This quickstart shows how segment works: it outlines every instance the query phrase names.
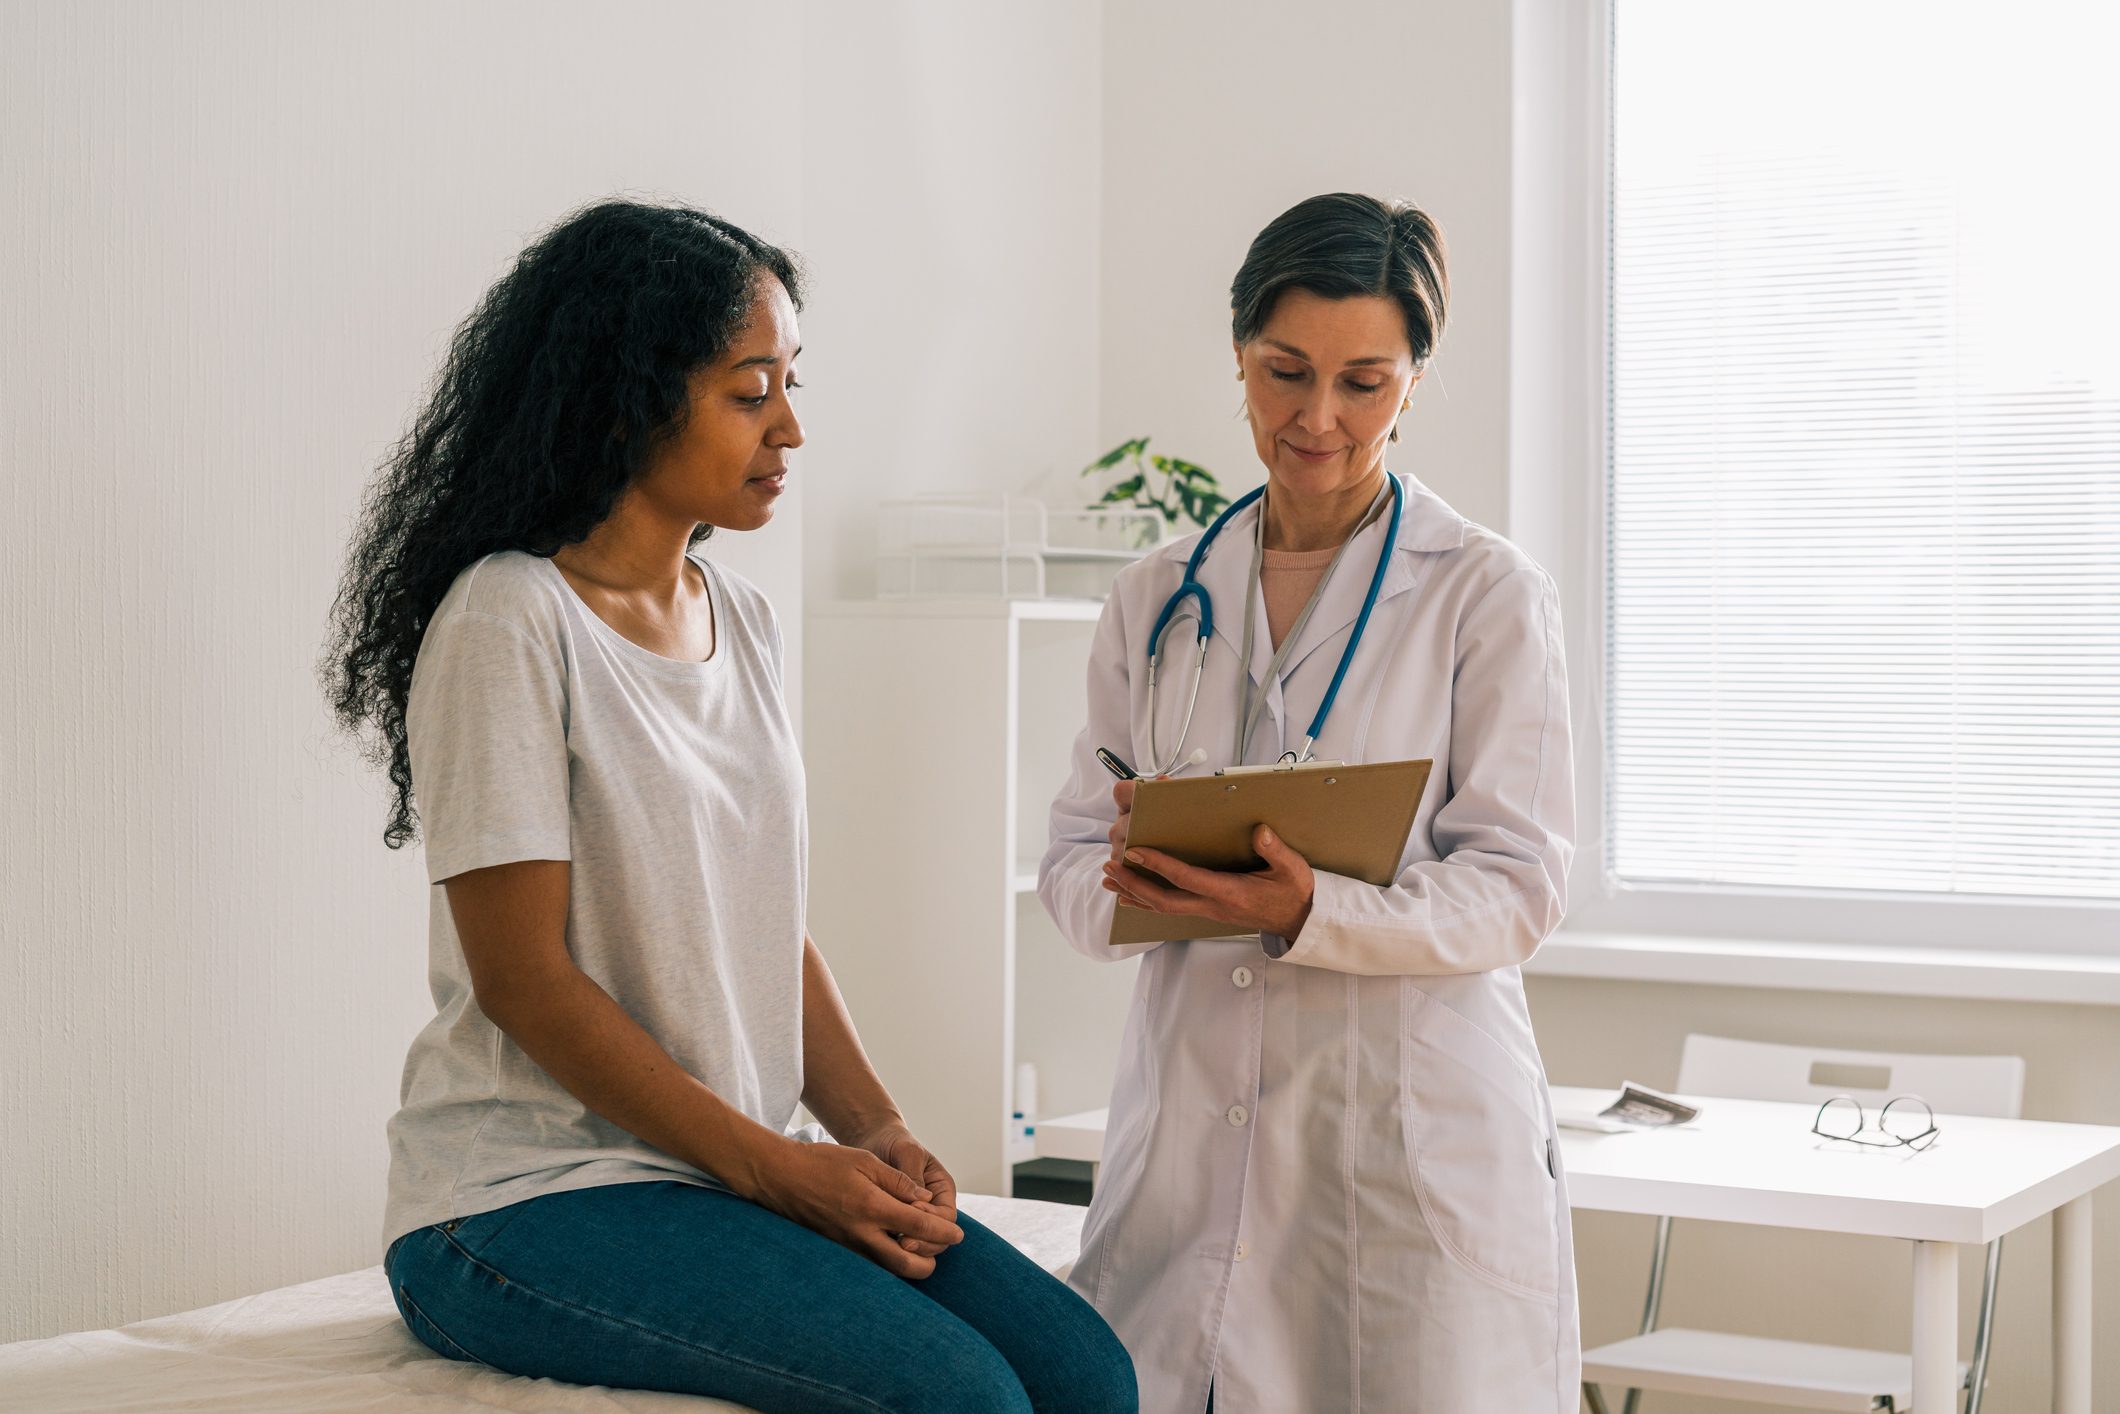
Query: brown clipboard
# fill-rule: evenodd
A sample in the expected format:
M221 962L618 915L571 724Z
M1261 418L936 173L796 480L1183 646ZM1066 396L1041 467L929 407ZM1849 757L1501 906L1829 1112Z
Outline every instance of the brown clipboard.
M1251 846L1256 826L1266 823L1314 868L1380 886L1393 881L1433 764L1430 759L1352 765L1315 765L1182 779L1141 779L1136 788L1126 847L1149 847L1200 867L1227 870L1258 869L1264 864ZM1235 936L1228 924L1198 917L1155 913L1118 903L1108 941L1111 946Z

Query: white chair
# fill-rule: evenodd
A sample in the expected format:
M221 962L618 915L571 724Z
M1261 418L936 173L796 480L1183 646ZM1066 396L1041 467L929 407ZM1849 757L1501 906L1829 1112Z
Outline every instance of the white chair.
M1609 1383L1626 1388L1624 1414L1634 1414L1644 1389L1857 1413L1911 1410L1912 1362L1910 1355L1659 1326L1660 1306L1670 1249L1672 1218L1660 1218L1640 1335L1584 1353L1584 1390L1593 1414L1610 1414L1600 1387ZM1690 1035L1685 1040L1676 1089L1683 1096L1820 1103L1836 1095L1852 1095L1872 1113L1897 1094L1919 1094L1937 1113L2016 1118L2021 1112L2025 1062L2014 1056L1932 1056L1824 1049ZM1972 1360L1959 1365L1967 1414L1978 1414L1984 1390L2001 1249L2001 1239L1989 1244Z

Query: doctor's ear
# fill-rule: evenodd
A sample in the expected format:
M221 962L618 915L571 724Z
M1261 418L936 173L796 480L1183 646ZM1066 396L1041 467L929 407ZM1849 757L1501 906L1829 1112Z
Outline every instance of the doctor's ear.
M1414 385L1418 383L1421 374L1417 373L1409 384L1406 395L1402 399L1401 407L1394 416L1394 422L1388 438L1391 443L1397 443L1401 437L1398 421L1411 406L1411 392Z
M1411 392L1421 379L1425 372L1425 367L1416 369L1407 387L1398 415L1403 415L1411 407ZM1395 415L1394 424L1388 440L1395 443L1401 439Z

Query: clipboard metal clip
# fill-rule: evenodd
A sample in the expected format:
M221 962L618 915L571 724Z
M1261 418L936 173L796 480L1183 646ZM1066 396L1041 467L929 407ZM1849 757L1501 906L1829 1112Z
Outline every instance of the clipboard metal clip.
M1339 768L1345 766L1344 762L1323 760L1297 761L1285 756L1281 760L1271 763L1254 765L1232 766L1218 769L1214 774L1218 776L1232 776L1281 772L1305 771L1322 768Z

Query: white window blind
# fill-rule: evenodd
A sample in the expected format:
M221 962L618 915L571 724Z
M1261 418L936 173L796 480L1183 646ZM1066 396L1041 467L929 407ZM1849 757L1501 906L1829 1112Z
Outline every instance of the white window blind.
M2111 7L2090 4L1780 3L1614 0L1606 809L1610 869L1630 882L2120 899L2120 178L2120 87L2109 70L2120 39Z

